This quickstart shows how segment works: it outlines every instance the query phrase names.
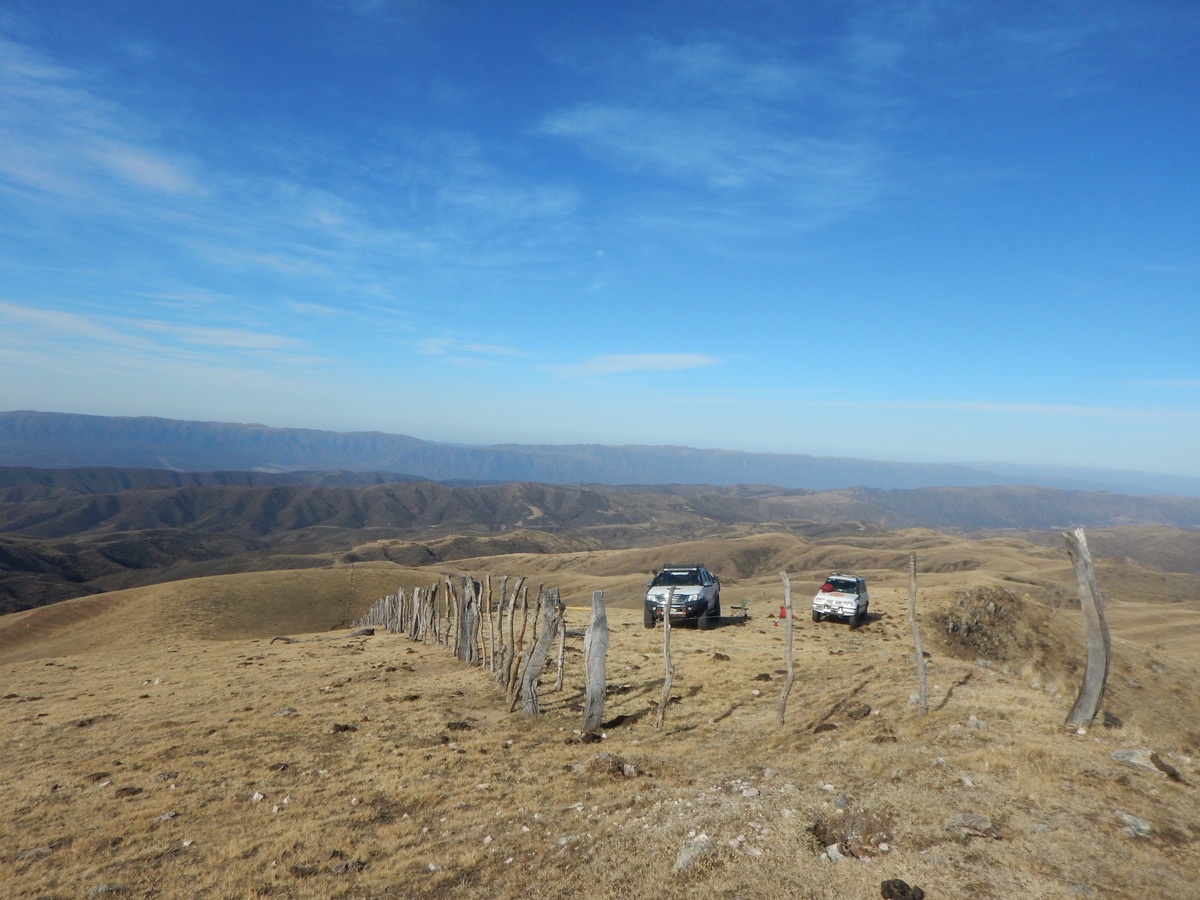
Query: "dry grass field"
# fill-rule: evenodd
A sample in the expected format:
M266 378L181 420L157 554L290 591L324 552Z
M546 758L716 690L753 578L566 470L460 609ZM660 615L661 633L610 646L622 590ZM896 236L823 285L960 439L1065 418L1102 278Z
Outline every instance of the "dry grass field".
M1104 723L1078 733L1061 727L1074 695L1084 645L1066 553L1009 538L969 541L924 530L807 540L792 535L735 533L671 547L463 557L437 572L512 574L561 588L569 607L565 687L555 693L552 666L542 684L543 715L511 714L491 675L399 633L347 638L348 624L385 592L431 583L436 573L388 561L405 553L399 544L357 547L355 565L203 578L87 597L0 618L0 896L13 897L547 898L876 898L882 881L900 877L936 900L967 898L1187 898L1200 896L1200 762L1200 596L1196 579L1103 559L1098 568L1115 640ZM648 572L665 562L703 561L722 576L724 606L748 600L750 614L709 631L673 628L674 683L661 731L654 724L663 678L661 631L643 629L638 601ZM604 735L580 734L583 683L580 632L594 588L607 592L611 630ZM860 628L808 620L807 601L824 573L856 569L872 584L871 619ZM929 657L929 713L919 716L907 599L907 553L919 554L921 634ZM785 568L794 586L795 681L784 724L778 723L787 623L778 619Z

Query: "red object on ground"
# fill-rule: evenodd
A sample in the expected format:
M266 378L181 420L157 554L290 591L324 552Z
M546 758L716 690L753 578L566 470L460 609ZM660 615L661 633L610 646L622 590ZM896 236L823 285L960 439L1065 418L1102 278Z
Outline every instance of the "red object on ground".
M779 618L786 618L786 606L781 605L780 609Z

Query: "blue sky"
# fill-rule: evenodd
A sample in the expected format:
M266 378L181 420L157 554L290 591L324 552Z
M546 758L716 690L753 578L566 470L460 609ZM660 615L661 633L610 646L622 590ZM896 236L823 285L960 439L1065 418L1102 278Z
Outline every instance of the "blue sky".
M455 443L637 443L915 461L1053 463L1200 475L1200 10L1192 0L1041 2L520 2L389 0L0 0L0 408L153 416L343 430L378 430Z

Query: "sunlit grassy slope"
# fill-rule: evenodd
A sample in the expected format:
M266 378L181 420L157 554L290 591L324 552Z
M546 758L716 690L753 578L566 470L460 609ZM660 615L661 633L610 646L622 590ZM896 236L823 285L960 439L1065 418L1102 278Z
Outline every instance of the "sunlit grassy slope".
M0 894L15 897L416 897L872 898L884 879L903 878L932 898L1183 898L1196 896L1200 714L1197 594L1193 580L1105 559L1099 567L1115 639L1106 718L1082 734L1063 729L1084 649L1066 554L1008 538L973 543L930 531L809 540L781 534L728 536L659 548L466 557L431 570L389 563L404 547L363 545L354 565L204 578L99 595L0 618L0 768ZM344 636L373 599L398 587L426 586L443 572L520 575L561 589L570 608L563 691L555 692L553 665L542 682L543 715L512 715L489 673L401 635ZM709 631L673 629L674 683L662 731L653 726L663 678L661 632L644 630L637 603L648 572L666 562L703 561L723 576L723 604L748 601L751 615ZM596 743L579 734L583 684L580 630L594 589L606 591L612 627L606 729ZM807 619L806 601L824 573L855 569L872 583L872 619L860 629ZM908 609L907 553L920 563L919 619L929 660L929 714L919 716ZM784 569L795 587L795 682L783 724L778 721L787 623L778 619ZM1154 754L1176 776L1124 766L1113 754L1134 749ZM1162 592L1146 591L1148 577L1161 578ZM829 861L829 844L838 844L845 859Z

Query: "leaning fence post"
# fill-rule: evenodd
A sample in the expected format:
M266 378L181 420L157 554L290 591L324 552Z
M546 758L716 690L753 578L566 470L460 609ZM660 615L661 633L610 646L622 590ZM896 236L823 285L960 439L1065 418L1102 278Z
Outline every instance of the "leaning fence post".
M927 715L928 709L926 674L926 667L916 615L917 590L916 569L916 554L912 551L909 558L910 589L909 594L909 616L911 629L913 634L915 658L918 676L918 706L921 715Z
M1087 632L1087 657L1084 675L1077 698L1066 719L1066 725L1078 727L1088 725L1099 712L1105 690L1111 655L1111 641L1104 614L1102 599L1095 580L1093 566L1084 531L1082 528L1062 533L1068 554L1072 561Z
M557 634L560 602L558 589L552 588L542 591L540 609L541 613L540 617L535 616L535 621L540 620L540 627L523 672L521 682L521 698L524 714L535 715L540 711L537 689L538 679L547 660L551 646Z
M793 649L794 631L794 619L790 580L787 571L782 571L780 575L784 588L784 608L786 619L785 647L786 675L779 702L778 717L779 724L784 724L785 720L787 702L794 679Z
M591 616L583 640L584 647L586 695L583 724L583 732L594 732L602 727L606 692L606 655L609 641L607 620L602 591L593 591Z

